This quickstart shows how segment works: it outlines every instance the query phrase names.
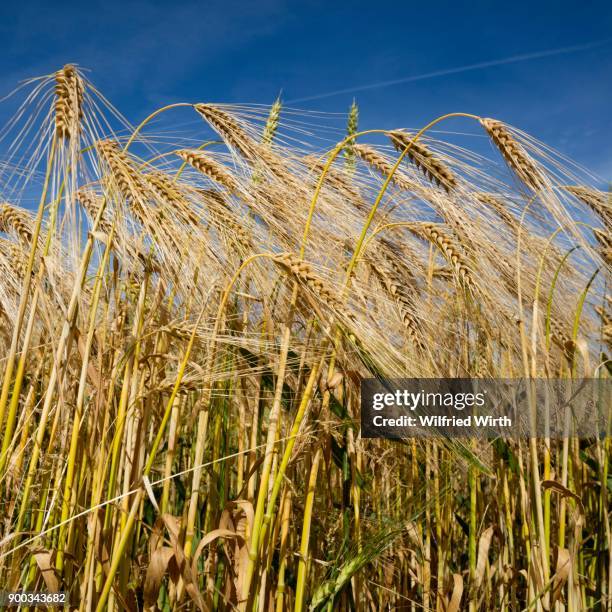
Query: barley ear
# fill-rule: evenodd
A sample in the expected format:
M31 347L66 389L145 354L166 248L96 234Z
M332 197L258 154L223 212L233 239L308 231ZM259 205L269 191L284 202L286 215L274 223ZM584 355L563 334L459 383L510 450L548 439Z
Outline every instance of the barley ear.
M237 187L237 182L227 168L203 152L195 150L180 150L175 152L179 157L188 163L194 168L214 181L233 192Z
M239 124L236 119L226 112L211 104L196 104L195 109L224 140L230 146L238 151L248 160L253 161L257 159L260 147L258 147L256 142L251 138Z
M607 229L612 232L612 194L608 193L607 195L598 190L579 185L574 186L566 186L565 190L574 196L593 210L600 218Z
M407 149L406 157L431 181L449 192L456 188L458 183L456 177L449 167L436 157L428 147L420 142L413 140L413 135L407 132L399 130L395 130L388 133L392 143L397 150L401 153Z
M409 301L403 294L401 290L401 282L393 271L387 269L378 261L372 258L369 262L370 268L374 273L387 293L395 303L398 309L401 320L408 335L415 346L421 351L425 352L425 346L420 333L420 325L414 314L414 309Z
M296 278L300 282L307 287L326 304L339 314L350 320L354 319L353 315L347 311L343 304L336 296L331 287L313 271L311 265L304 261L294 254L289 252L285 252L276 255L272 257L273 261L282 267Z
M424 222L410 224L409 230L417 236L428 241L437 247L452 267L457 277L467 289L474 293L476 292L477 288L473 278L472 273L465 260L465 259L458 246L448 233L443 225L439 224Z
M373 169L380 173L385 178L391 174L392 166L385 158L372 147L361 144L356 144L352 147L356 155ZM423 190L420 185L411 181L396 170L392 176L392 182L401 189L422 195Z
M347 136L354 136L357 132L358 128L359 108L354 98L349 110L347 122ZM356 161L354 147L355 142L354 139L348 142L344 149L345 164L347 171L351 173L355 171Z
M279 95L271 107L262 135L262 145L270 146L276 134L278 127L282 108L281 93Z
M607 265L612 266L612 238L610 235L610 233L604 232L598 229L594 229L593 234L600 246L600 253Z
M500 218L512 232L516 236L519 232L520 228L520 224L516 218L509 212L502 199L494 195L486 193L476 193L476 199L494 210Z
M78 134L83 113L82 107L83 105L84 87L83 82L75 67L71 65L66 65L55 74L56 85L55 112L55 118L56 132L59 138L66 139L75 138Z
M0 203L0 231L8 234L12 234L18 237L21 242L26 245L30 245L32 238L32 228L33 220L30 215L24 210L7 203Z
M522 182L536 192L545 187L545 179L533 160L506 126L499 121L488 118L483 118L480 122L508 165L514 172Z

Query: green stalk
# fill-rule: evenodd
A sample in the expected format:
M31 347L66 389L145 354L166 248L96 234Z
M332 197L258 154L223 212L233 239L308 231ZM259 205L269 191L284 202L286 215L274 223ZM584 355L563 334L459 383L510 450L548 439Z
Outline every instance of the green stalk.
M10 348L4 373L2 388L0 395L0 428L3 424L17 351L21 330L27 307L31 285L31 279L43 218L52 169L55 158L57 146L57 136L53 136L48 161L32 238L31 247L21 292L17 317L13 330ZM0 474L2 474L5 463L5 450L8 446L7 437L10 441L11 434L7 426L4 435L2 454L0 461ZM16 379L14 389L19 389L23 375L24 366L20 371L21 377ZM49 227L46 245L50 244L50 237L54 228ZM16 412L16 407L10 411ZM31 310L35 310L34 304Z
M287 564L287 553L292 502L292 494L291 490L288 486L283 493L281 520L281 532L280 539L279 562L278 576L276 592L276 612L284 612L284 597L286 585L285 580L285 576Z
M98 269L91 301L88 332L85 345L81 369L68 459L62 504L60 523L63 524L68 518L70 510L73 483L81 422L84 404L87 374L90 353L93 342L96 326L96 316L104 275L104 271L108 265L114 233L114 225L113 225ZM56 560L56 568L58 572L62 572L64 557L63 550L65 527L63 526L59 530Z
M317 477L319 465L322 453L319 446L315 454L311 468L304 510L298 569L295 597L295 603L294 608L295 612L302 612L304 605L304 601L306 578L309 565L309 543Z
M80 267L67 309L66 315L56 351L50 377L48 381L38 428L26 479L16 531L20 531L22 526L31 487L38 463L45 433L46 425L55 391L55 387L60 375L60 366L67 362L67 358L64 354L71 338L75 322L81 289L84 285L89 264L93 250L94 236L90 232L83 254ZM94 232L106 207L103 203L94 222L93 230Z
M475 466L469 466L468 476L470 497L469 544L468 542L469 560L470 596L469 606L470 612L475 612L477 608L476 570L477 558L477 493L476 470Z
M199 323L204 313L203 309L195 324L186 349L184 357L179 367L176 380L171 394L166 405L164 414L151 448L148 460L143 471L143 478L148 478L156 458L157 451L164 436L166 427L171 415L172 409L182 381L196 337ZM140 488L137 492L124 527L118 544L114 553L106 580L95 612L103 612L116 574L131 536L137 512L144 494L144 489Z

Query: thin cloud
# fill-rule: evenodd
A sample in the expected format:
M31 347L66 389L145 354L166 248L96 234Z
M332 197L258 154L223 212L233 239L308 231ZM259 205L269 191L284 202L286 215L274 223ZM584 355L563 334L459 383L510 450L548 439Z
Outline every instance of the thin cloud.
M536 52L516 55L504 58L475 63L453 68L438 70L418 75L373 83L365 85L357 86L290 100L286 104L317 100L348 93L354 93L402 84L450 75L532 60L583 51L607 45L612 42L612 38L603 39L584 44L552 49Z

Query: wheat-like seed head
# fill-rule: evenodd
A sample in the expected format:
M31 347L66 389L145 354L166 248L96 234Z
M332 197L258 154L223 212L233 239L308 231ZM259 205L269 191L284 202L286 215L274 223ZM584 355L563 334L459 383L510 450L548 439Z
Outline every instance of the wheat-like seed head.
M253 241L251 235L245 228L242 220L237 217L225 200L216 192L212 191L208 191L205 198L205 202L210 213L210 217L212 225L221 231L230 244L236 244L240 246L243 251L251 251L253 247Z
M331 288L313 270L311 265L301 259L296 255L289 252L285 252L276 255L272 257L273 261L290 273L299 281L312 290L321 300L325 304L349 320L353 320L354 316L347 310Z
M597 306L594 308L599 315L601 319L601 326L602 340L610 347L612 347L612 313L604 308L605 307Z
M477 334L476 349L476 366L474 370L473 376L477 378L485 378L489 375L489 370L488 366L489 362L489 344L487 340L487 334L482 330Z
M67 65L55 74L56 84L55 114L56 132L59 137L65 139L75 138L78 134L80 127L80 122L83 116L83 105L84 87L83 82L75 67L71 65Z
M97 217L102 204L103 198L90 189L80 189L76 195L76 199L78 200L85 210L92 223ZM111 229L111 225L108 221L107 216L103 213L102 217L99 222L98 227L101 231L108 234Z
M419 321L414 317L414 309L411 303L405 296L401 290L401 282L392 270L386 269L382 262L371 258L368 262L371 269L377 277L385 290L397 305L402 322L410 339L419 350L424 351L426 346L421 338Z
M27 271L27 254L14 243L9 240L4 239L0 239L0 251L2 254L11 271L15 274L18 279L23 279Z
M600 251L601 256L608 265L612 265L612 239L610 234L594 228L593 232L596 239L601 246Z
M418 292L418 288L414 272L414 267L417 263L418 257L408 245L404 244L399 245L388 240L383 237L380 241L379 254L386 266L392 270L395 277L400 283L400 285L409 285L412 292Z
M348 195L353 203L358 208L364 208L360 196L349 176L339 168L330 166L327 171L325 177L325 183L338 191ZM326 159L321 159L315 155L311 154L303 157L302 159L306 166L315 176L317 181L324 170L327 161Z
M24 210L13 206L8 203L0 203L0 231L7 233L11 233L18 237L24 244L29 245L32 239L32 218L30 214Z
M504 223L511 229L514 235L517 235L519 230L519 223L515 217L508 211L502 199L494 195L486 193L478 193L476 196L477 200L493 209Z
M208 155L201 151L191 150L180 150L175 152L179 157L188 163L194 168L200 172L231 191L237 190L237 182L228 169Z
M554 344L556 344L561 350L566 358L571 361L573 358L576 347L574 342L565 332L560 322L552 316L549 320L551 338Z
M235 213L228 202L220 192L209 189L198 189L197 193L201 196L204 203L210 214L210 218L212 225L224 234L230 244L237 244L241 247L243 251L251 251L254 243L251 235L247 230L243 221Z
M612 232L612 202L610 194L605 195L602 191L579 185L574 186L566 186L564 189L573 195L592 209L601 219L607 229Z
M255 141L239 124L231 115L210 104L196 104L195 109L221 136L225 141L227 145L235 149L253 166L259 171L265 168L282 181L295 184L294 177L286 169L282 159L272 151L269 146L264 146ZM258 181L261 177L257 173Z
M452 270L445 266L439 267L441 266L436 266L432 271L432 277L440 280L449 281L453 279L453 274Z
M271 145L278 128L282 106L280 95L272 105L264 128L261 143L269 147Z
M256 142L252 139L232 116L213 105L209 104L196 104L195 109L222 137L226 143L237 150L247 159L252 161L256 159L258 155L258 147Z
M467 289L474 291L476 288L471 272L458 246L448 233L442 224L423 222L416 222L409 225L408 229L417 236L428 241L437 246L443 255L451 265L457 276Z
M113 178L121 195L125 198L127 202L133 205L138 209L142 208L142 200L149 195L149 190L140 173L133 165L127 155L119 146L115 141L107 140L97 142L96 146L99 153L110 169ZM142 210L135 210L138 213L142 213Z
M347 136L351 136L357 133L358 129L359 113L359 107L354 99L349 110L347 121ZM355 144L355 139L351 139L346 145L343 152L345 159L347 171L351 174L355 171L355 152L354 148Z
M506 126L497 120L488 118L484 118L479 121L489 135L492 140L499 150L502 156L508 165L520 179L525 184L534 191L538 191L545 186L545 181L541 172L532 159Z
M208 208L212 208L218 211L224 211L229 209L229 204L222 193L214 189L197 189L196 191L204 200Z
M164 173L156 170L156 171L149 172L144 176L154 192L155 191L161 199L171 204L176 205L182 202L184 198L180 190L170 177Z
M361 144L355 144L353 149L357 156L379 173L385 178L389 176L393 167L386 159L373 148L369 146ZM392 177L392 182L401 189L421 195L423 190L418 184L411 181L403 175L397 169Z
M594 229L593 232L595 237L600 244L604 249L608 249L612 248L612 238L609 233L604 232L598 229Z
M425 175L429 180L442 187L449 192L457 187L457 179L453 172L440 160L430 151L428 147L419 141L413 142L413 135L407 132L399 130L388 132L389 137L396 150L401 153L408 147L407 156Z
M198 225L199 221L198 217L192 209L184 194L170 176L160 171L154 171L144 175L151 188L159 197L162 202L170 204L173 210L183 222L189 225Z

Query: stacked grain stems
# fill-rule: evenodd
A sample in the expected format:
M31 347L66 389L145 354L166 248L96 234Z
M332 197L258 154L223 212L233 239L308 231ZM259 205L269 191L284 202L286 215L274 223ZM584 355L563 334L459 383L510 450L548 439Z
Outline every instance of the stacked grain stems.
M345 126L333 116L284 108L279 97L271 107L180 103L159 109L136 128L125 122L73 65L31 83L23 104L1 132L4 157L0 167L0 339L3 357L0 402L0 582L4 590L65 591L76 609L329 610L428 610L611 609L610 440L370 440L359 437L359 384L367 377L609 377L611 303L609 296L611 203L582 170L520 131L497 120L454 112L419 130L357 130L358 107L353 101ZM431 126L455 122L491 137L487 156L432 137ZM183 130L198 118L191 135Z

